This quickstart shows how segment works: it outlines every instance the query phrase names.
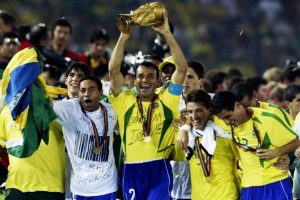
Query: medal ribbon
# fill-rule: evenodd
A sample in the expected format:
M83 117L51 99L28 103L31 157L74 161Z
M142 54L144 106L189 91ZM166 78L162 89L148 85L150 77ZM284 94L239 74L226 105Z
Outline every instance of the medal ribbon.
M233 143L239 147L240 148L241 148L246 151L253 152L255 153L257 149L261 148L261 139L259 135L259 133L254 124L253 120L251 119L252 115L251 111L247 108L245 107L246 110L248 115L252 121L253 125L253 130L257 139L258 143L256 148L253 148L244 144L242 144L236 141L235 137L234 136L234 129L232 124L231 127L231 131Z
M104 117L103 122L104 125L103 130L103 145L106 142L108 129L108 120L107 111L105 107L106 106L103 106L100 102L100 107ZM90 121L92 125L93 129L93 135L95 144L95 148L100 148L99 141L99 137L97 129L95 124L93 120L88 117L85 111L81 105L81 107L82 111L85 115Z
M147 117L145 120L143 113L143 109L142 102L139 96L136 96L137 103L138 109L141 115L143 126L143 133L145 137L149 136L150 134L151 123L153 115L153 113L155 105L155 101L157 97L157 95L155 94L151 101L151 103L147 110Z
M205 150L203 154L203 152L202 148L203 148L200 143L199 138L198 136L195 140L196 146L196 148L197 152L201 167L205 177L209 177L210 176L211 166L211 155L210 157L207 153L206 156L205 158L204 156Z

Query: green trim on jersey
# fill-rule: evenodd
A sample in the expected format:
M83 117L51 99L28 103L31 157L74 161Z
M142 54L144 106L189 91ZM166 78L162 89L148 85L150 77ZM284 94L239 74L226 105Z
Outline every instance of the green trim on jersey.
M283 126L291 133L296 136L298 136L294 131L283 122L281 118L280 118L276 115L272 113L266 112L262 112L262 116L270 117L276 120Z
M126 127L127 127L130 120L130 118L132 114L132 112L135 106L135 102L126 112L124 116L124 134L123 138L124 148L124 153L126 153L126 129L127 131Z
M280 109L280 111L283 115L285 119L285 120L291 128L291 126L292 126L287 116L287 115L286 111L285 111L281 108L272 104L269 104L269 106L273 108L277 108L279 111Z
M162 103L164 113L165 119L163 123L162 132L161 130L161 135L158 147L158 151L159 149L161 144L164 136L166 133L166 132L172 123L173 116L172 112L168 107L164 105L162 101L160 99L161 105Z

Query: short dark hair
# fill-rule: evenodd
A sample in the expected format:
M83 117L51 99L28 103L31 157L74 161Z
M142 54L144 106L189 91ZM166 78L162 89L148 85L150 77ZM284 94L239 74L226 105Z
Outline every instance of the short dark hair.
M209 94L206 92L202 90L198 89L194 90L193 90L188 94L185 103L186 101L186 104L190 102L193 102L202 104L205 108L210 109L212 104L211 98Z
M81 70L84 74L84 76L86 76L90 75L90 71L88 66L84 63L80 62L75 62L71 64L67 69L65 73L66 77L68 76L70 72L74 69L78 71L79 70Z
M285 69L284 67L283 76L283 81L286 80L289 82L294 82L297 77L300 77L300 61L292 60L288 60Z
M193 69L197 75L199 79L203 78L204 77L204 73L205 69L203 65L199 62L195 61L190 61L187 63L188 67L189 67Z
M97 85L99 91L102 91L102 84L100 80L101 79L99 79L95 76L87 76L83 77L79 82L79 86L81 83L82 82L86 80L90 80L94 81Z
M230 90L236 97L238 101L242 101L245 97L249 97L247 98L252 99L254 94L253 95L253 90L250 85L246 82L240 82L233 85L233 86Z
M153 68L155 70L156 74L157 77L156 77L158 81L159 77L159 70L157 66L151 62L145 61L140 64L138 66L135 71L135 76L136 78L136 73L138 68L141 66L143 66L147 68Z
M266 85L267 83L268 82L264 79L260 77L251 77L253 78L249 78L248 77L247 82L254 91L258 91L259 87L262 85Z
M13 16L6 12L2 10L0 10L0 17L3 21L5 25L9 25L14 26L15 22L15 18Z
M212 87L213 92L215 92L218 86L218 85L223 83L226 78L227 80L228 75L224 72L217 72L210 78L210 82Z
M45 23L40 23L36 25L35 25L31 31L29 36L29 40L34 46L35 44L35 46L40 44L41 40L44 40L48 38L48 28Z
M70 35L72 32L72 26L70 22L68 21L66 17L63 17L55 21L53 25L52 32L52 34L55 29L57 25L58 26L68 27L70 31Z
M6 37L7 38L15 38L13 39L17 38L19 40L20 39L18 34L15 32L6 32L6 34L5 32L1 38L0 36L0 44L2 45Z
M232 92L226 91L222 91L215 94L212 100L212 106L211 111L213 114L217 114L221 112L223 110L234 111L234 106L236 101L237 102L238 101L236 97Z
M93 43L100 40L104 40L107 44L109 41L109 35L108 35L106 30L102 28L98 28L96 29L91 33L90 38L90 43Z
M285 90L284 93L284 100L289 101L287 102L292 102L293 100L296 96L296 95L300 93L300 85L294 84L289 85Z

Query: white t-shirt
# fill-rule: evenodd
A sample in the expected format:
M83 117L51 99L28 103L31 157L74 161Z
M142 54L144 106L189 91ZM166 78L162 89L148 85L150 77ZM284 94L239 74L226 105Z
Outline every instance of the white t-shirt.
M99 154L94 153L95 141L93 134L93 128L91 122L82 111L79 100L77 99L72 99L63 101L55 102L53 107L58 117L57 120L62 126L65 140L65 143L72 167L71 180L70 188L73 194L83 196L99 196L117 191L117 171L113 151L113 133L116 122L116 117L114 112L109 104L102 102L101 103L107 109L108 123L108 128L107 139L105 143L106 145L103 144L103 129L104 121L103 114L100 107L97 111L91 112L86 112L89 118L93 120L96 125L98 132L101 151Z

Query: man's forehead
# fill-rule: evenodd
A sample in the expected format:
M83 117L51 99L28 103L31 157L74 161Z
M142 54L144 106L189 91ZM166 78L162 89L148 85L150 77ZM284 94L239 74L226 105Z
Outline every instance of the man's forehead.
M84 75L83 71L80 69L74 69L76 68L72 69L70 73L75 74L77 74Z

